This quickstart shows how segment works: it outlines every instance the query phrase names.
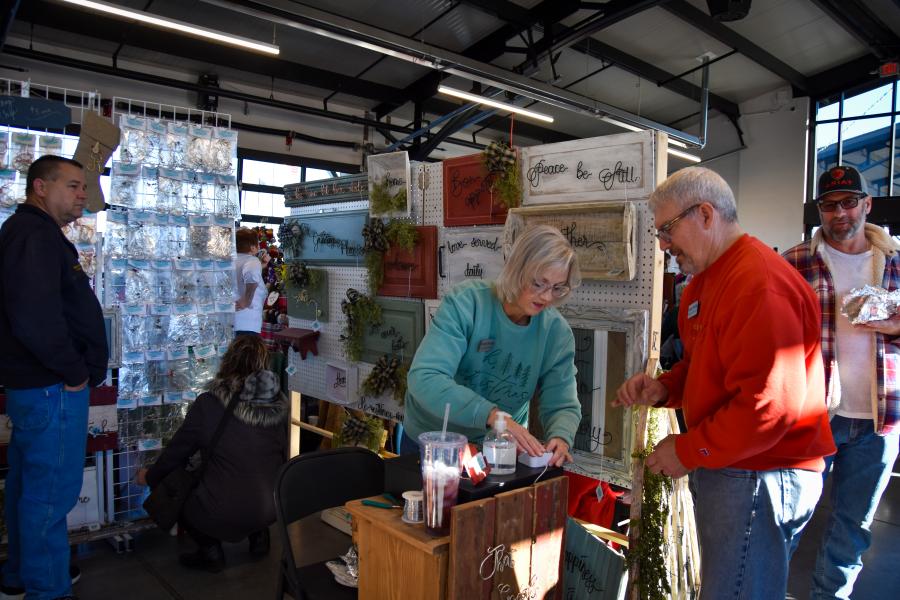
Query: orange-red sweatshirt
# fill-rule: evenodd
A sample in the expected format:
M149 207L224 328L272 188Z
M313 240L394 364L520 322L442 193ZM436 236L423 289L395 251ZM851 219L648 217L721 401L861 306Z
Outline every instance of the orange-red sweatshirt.
M678 322L684 346L684 358L659 379L669 391L668 408L682 407L689 431L676 437L676 452L681 462L689 469L731 467L752 470L795 468L823 471L823 457L835 453L825 401L824 373L820 347L820 309L815 293L794 268L759 240L745 234L708 268L695 276L682 294Z

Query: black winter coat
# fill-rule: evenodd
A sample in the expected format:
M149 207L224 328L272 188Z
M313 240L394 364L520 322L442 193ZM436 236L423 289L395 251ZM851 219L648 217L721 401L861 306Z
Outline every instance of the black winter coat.
M264 405L239 402L228 421L203 473L200 483L186 502L182 515L194 528L207 535L224 541L237 542L275 521L274 486L276 475L286 456L288 411L286 402L283 397L277 401ZM214 394L207 392L200 395L190 408L183 423L157 461L147 472L147 481L152 489L170 472L177 467L187 465L188 461L197 451L207 448L225 411L225 404Z
M57 223L42 209L23 203L0 229L0 384L13 389L44 387L60 383L76 386L87 380L92 387L104 381L108 365L108 353L106 333L101 307L79 263L75 247L66 239Z

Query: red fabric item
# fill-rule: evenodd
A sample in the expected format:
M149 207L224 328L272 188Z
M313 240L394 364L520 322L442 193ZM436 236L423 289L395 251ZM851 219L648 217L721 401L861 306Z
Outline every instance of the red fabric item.
M746 234L733 243L712 265L694 276L682 294L679 311L679 331L684 344L684 358L659 378L669 391L667 408L683 407L688 432L675 436L675 447L679 460L687 469L730 467L751 470L794 468L824 471L823 457L835 453L825 401L824 369L821 354L820 306L814 291L798 272L768 246Z
M260 336L269 351L275 351L279 350L279 346L274 339L274 334L282 330L284 325L263 322L261 327Z
M569 480L568 505L568 515L613 530L613 522L616 500L625 492L612 490L607 483L586 476L566 471L565 475ZM598 484L602 487L603 495L602 499L598 501L596 491Z

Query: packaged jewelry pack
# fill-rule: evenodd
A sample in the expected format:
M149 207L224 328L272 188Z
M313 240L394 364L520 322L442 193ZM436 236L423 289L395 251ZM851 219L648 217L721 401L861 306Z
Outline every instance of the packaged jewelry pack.
M219 358L216 352L216 347L212 344L207 344L194 347L192 353L192 362L193 384L195 389L201 388L211 381L215 376L218 370L219 362Z
M175 261L174 280L174 294L173 303L182 304L193 302L196 295L197 280L194 265L194 261L190 259L180 259Z
M195 272L197 280L197 285L195 297L195 301L201 304L208 303L214 303L215 275L215 265L214 261L207 259L199 259L195 261Z
M147 123L147 150L142 164L154 167L160 166L162 158L162 149L167 140L168 129L167 123L156 119L149 119Z
M157 258L157 245L159 241L158 228L156 224L156 214L145 211L129 211L128 222L128 240L127 255L132 258L148 259Z
M207 165L207 170L214 173L223 174L231 174L234 170L233 165L237 155L237 132L231 129L223 128L216 128L213 133L213 139L210 148Z
M129 259L125 283L126 287L125 294L125 302L129 304L145 304L152 303L155 298L153 290L153 272L149 261L141 259Z
M18 203L16 189L16 178L17 172L13 169L0 169L0 208L13 209Z
M197 125L190 125L188 143L185 160L185 168L197 171L206 171L211 170L207 167L211 162L209 155L211 150L212 134L212 130L208 128Z
M105 306L110 307L117 306L125 304L126 290L126 275L129 269L127 259L110 257L107 261L105 272L106 285Z
M29 168L35 159L35 153L36 135L18 132L11 133L11 166L22 175L26 175Z
M168 167L160 167L157 172L158 173L157 186L157 204L161 210L177 215L181 215L185 214L187 210L186 201L183 188L184 184L182 172Z
M169 378L167 391L182 392L192 390L193 379L190 359L187 347L170 347L168 351L168 374Z
M104 254L108 257L126 257L128 254L127 244L128 238L128 215L125 211L111 209L106 211L107 215L106 230L103 237L103 248Z
M188 125L172 122L167 123L168 132L165 138L165 142L160 146L160 161L159 166L163 166L171 168L183 168L185 164L186 151L189 132Z
M113 175L109 203L113 205L122 206L129 208L140 208L141 204L139 201L139 188L141 181L141 170L140 165L118 162L114 162L112 169Z
M147 390L149 394L162 394L168 390L169 374L169 367L166 352L160 350L146 351L146 360Z
M189 229L189 221L187 216L183 215L174 215L169 217L168 242L171 256L177 259L186 258L189 254L189 245L188 241Z
M145 119L138 117L134 117L127 115L122 115L120 119L121 139L119 149L119 157L122 162L132 164L140 164L144 163L149 147L147 131L147 123Z
M123 363L119 370L119 387L118 385L119 398L137 398L148 393L148 387L145 360L145 356L143 352L131 352L123 354Z
M122 336L123 352L140 352L149 348L147 328L149 324L149 319L146 314L146 309L144 305L138 305L140 312L136 311L130 315L127 311L123 311L122 320Z
M216 178L216 185L214 194L215 214L235 220L240 216L240 208L238 188L235 175L218 175Z
M171 260L152 260L153 274L153 290L155 298L155 303L170 304L175 301L175 283Z
M37 157L48 155L62 155L63 141L61 137L44 135L38 138L38 152Z

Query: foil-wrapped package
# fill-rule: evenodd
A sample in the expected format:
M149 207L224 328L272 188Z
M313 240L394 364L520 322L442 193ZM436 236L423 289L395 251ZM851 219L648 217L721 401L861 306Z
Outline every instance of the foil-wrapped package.
M888 319L900 313L900 289L890 292L882 288L868 285L853 290L842 299L841 308L841 314L845 316L855 325Z

